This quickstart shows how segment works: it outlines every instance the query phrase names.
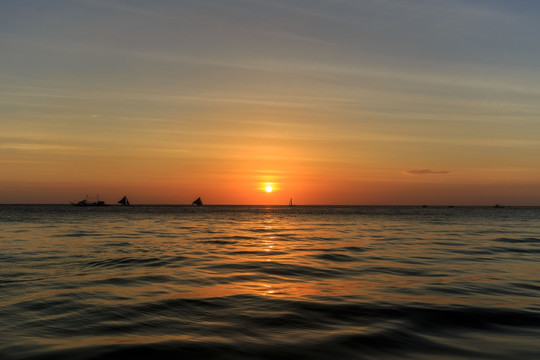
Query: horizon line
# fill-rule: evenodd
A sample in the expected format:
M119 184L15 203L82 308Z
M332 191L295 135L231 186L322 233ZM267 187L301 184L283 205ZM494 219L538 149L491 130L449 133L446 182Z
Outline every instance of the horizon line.
M464 204L460 205L454 204L296 204L292 205L284 204L230 204L218 203L216 204L205 204L201 207L210 206L270 206L283 207L332 206L354 206L377 207L389 206L416 207L494 207L540 207L540 204L534 205L517 205L494 203L496 204ZM202 206L195 206L190 203L181 204L179 203L139 203L135 204L131 204L128 206L179 206L200 207ZM0 206L17 205L59 205L74 206L70 203L0 203ZM115 204L106 204L106 207L126 207L126 206L114 203Z

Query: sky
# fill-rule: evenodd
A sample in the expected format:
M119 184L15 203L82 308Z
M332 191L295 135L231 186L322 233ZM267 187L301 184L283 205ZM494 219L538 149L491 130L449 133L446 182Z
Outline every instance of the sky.
M271 0L2 0L0 8L0 203L65 203L96 195L112 204L126 194L134 204L188 204L200 195L206 204L287 204L292 197L295 204L540 205L540 2L531 0Z

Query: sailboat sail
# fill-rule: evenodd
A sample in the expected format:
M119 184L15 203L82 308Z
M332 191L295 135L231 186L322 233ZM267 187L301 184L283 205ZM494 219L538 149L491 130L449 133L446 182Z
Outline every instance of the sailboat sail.
M290 198L289 205L289 206L293 206L292 198Z
M202 206L203 204L203 203L200 197L199 197L191 203L193 204L191 205L198 206Z
M127 196L125 196L119 201L118 202L118 203L123 205L126 206L130 206L129 199L128 201Z

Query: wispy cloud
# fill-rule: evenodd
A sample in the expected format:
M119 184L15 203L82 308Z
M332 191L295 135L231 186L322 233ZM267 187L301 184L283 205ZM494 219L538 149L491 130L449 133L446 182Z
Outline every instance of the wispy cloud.
M69 146L48 144L32 143L14 143L10 144L4 144L0 145L0 150L10 150L31 151L71 151L80 149L80 147Z
M450 174L450 171L436 171L429 169L417 169L415 170L407 170L402 172L404 173L402 174L415 176L416 175L443 175Z

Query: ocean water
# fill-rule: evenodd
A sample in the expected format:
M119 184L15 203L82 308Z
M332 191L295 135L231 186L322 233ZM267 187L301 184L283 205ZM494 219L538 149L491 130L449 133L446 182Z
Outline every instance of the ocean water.
M168 206L96 207L82 208L60 205L1 205L0 214L0 359L461 359L540 359L540 208L518 207L495 208L481 207L362 207Z

